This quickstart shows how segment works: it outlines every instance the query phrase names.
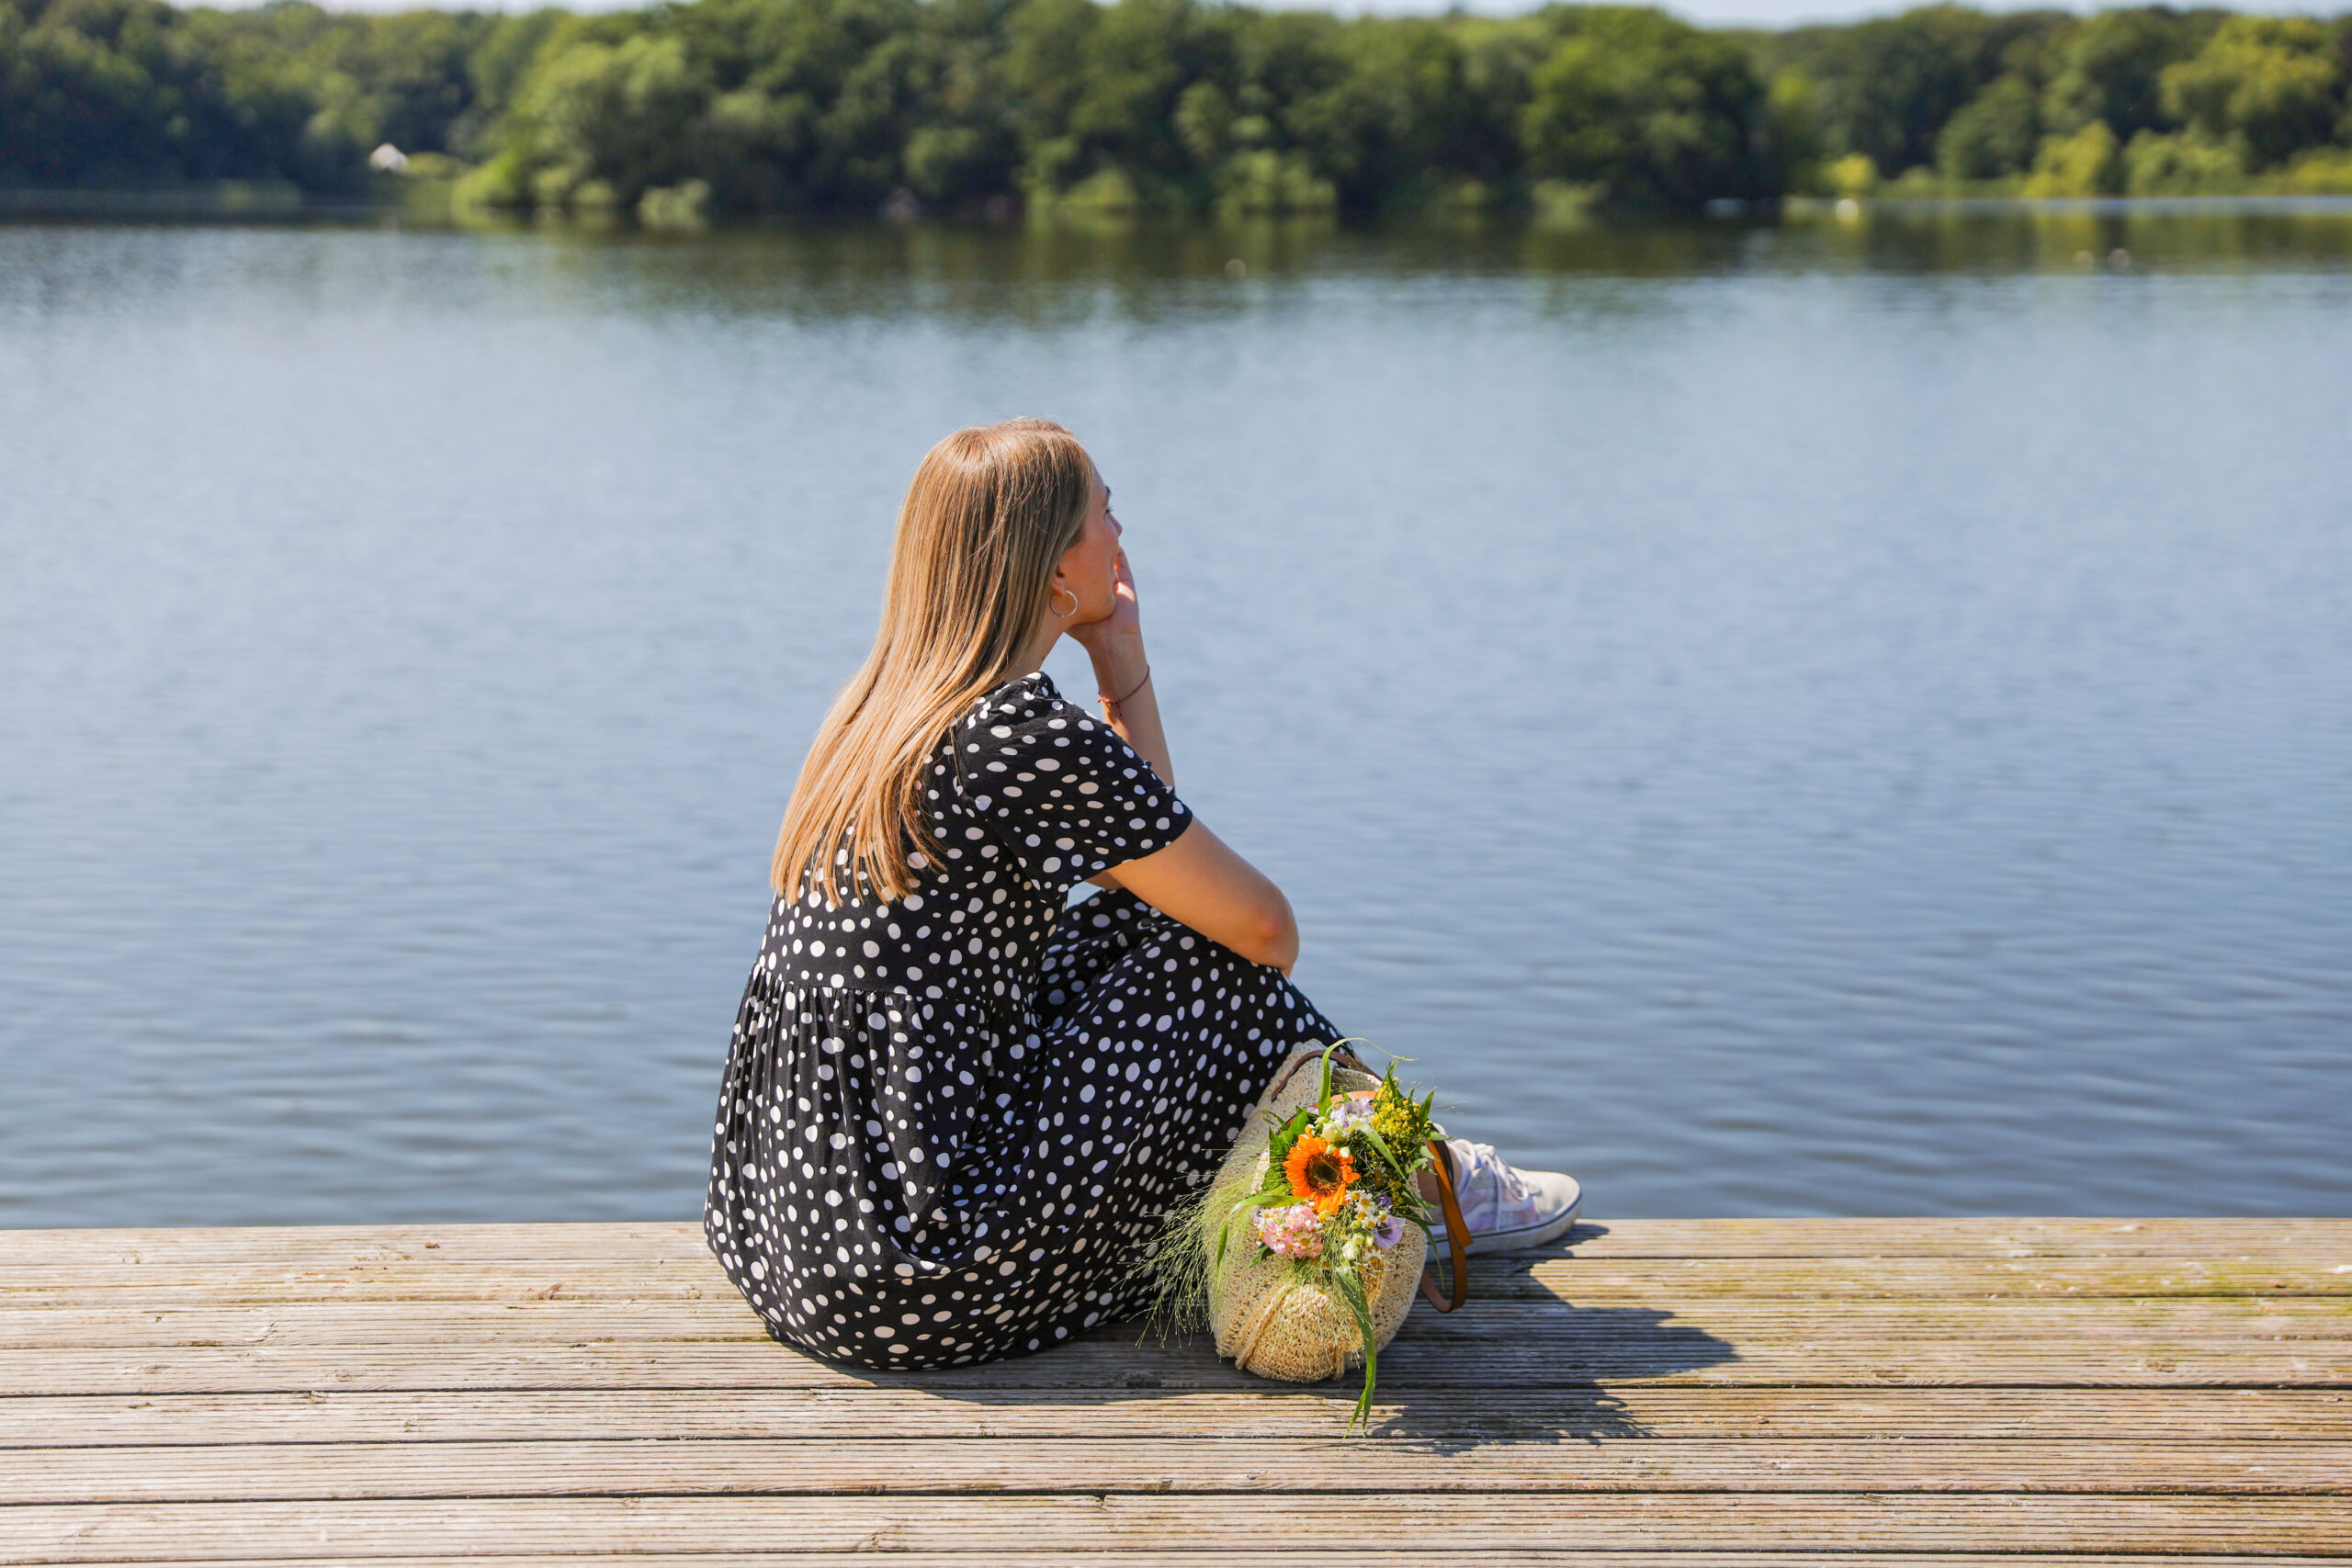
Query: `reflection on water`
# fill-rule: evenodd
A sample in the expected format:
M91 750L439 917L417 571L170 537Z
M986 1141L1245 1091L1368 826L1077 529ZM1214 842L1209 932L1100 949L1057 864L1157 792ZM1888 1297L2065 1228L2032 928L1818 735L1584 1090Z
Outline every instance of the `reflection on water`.
M801 742L869 631L888 517L916 457L955 424L1028 410L1068 419L1105 463L1131 529L1184 793L1293 892L1317 1002L1452 1090L1454 1126L1584 1178L1594 1213L2344 1212L2352 917L2352 482L2342 368L2352 345L2352 206L2322 203L1980 210L1904 206L1641 229L819 229L678 238L318 229L0 228L0 1224L647 1216L692 1213L726 1026L759 929L765 851Z

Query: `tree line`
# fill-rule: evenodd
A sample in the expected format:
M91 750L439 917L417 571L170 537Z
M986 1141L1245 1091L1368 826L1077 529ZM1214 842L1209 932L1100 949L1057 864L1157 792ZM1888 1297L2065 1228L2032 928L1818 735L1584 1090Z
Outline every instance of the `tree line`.
M1012 204L1196 213L1334 211L1353 215L1594 203L1671 211L1808 192L2008 190L2031 195L2352 188L2352 16L2327 21L2152 6L2078 16L1934 6L1855 24L1762 31L1701 28L1645 6L1556 5L1517 17L1356 17L1181 0L707 0L609 14L341 13L290 0L247 11L175 7L157 0L0 0L0 186L147 188L223 180L285 181L321 197L363 197L385 181L370 154L480 208L634 213L653 221L718 213L1008 210Z

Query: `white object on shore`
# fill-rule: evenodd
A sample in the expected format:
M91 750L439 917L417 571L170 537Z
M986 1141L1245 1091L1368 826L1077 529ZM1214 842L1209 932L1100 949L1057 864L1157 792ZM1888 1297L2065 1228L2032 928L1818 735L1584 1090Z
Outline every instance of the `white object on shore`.
M405 173L410 162L409 157L394 145L388 141L379 145L369 155L368 162L370 169L397 175Z

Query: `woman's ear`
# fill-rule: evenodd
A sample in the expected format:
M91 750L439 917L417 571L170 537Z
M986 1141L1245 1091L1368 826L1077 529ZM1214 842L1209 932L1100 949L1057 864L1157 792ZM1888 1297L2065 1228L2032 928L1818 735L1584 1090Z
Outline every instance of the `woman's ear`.
M1074 543L1057 559L1051 582L1055 588L1070 589L1083 543L1082 537L1080 542Z

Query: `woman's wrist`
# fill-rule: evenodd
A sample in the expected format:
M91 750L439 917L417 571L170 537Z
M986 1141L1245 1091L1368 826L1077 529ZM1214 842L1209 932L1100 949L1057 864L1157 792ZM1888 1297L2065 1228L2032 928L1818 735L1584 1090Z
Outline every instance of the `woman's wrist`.
M1098 700L1107 718L1116 725L1124 726L1125 717L1123 708L1149 685L1150 674L1148 664L1142 674L1124 689L1114 691L1111 685L1105 685L1099 694Z
M1099 690L1102 694L1116 698L1139 682L1149 667L1141 635L1113 637L1088 648Z

